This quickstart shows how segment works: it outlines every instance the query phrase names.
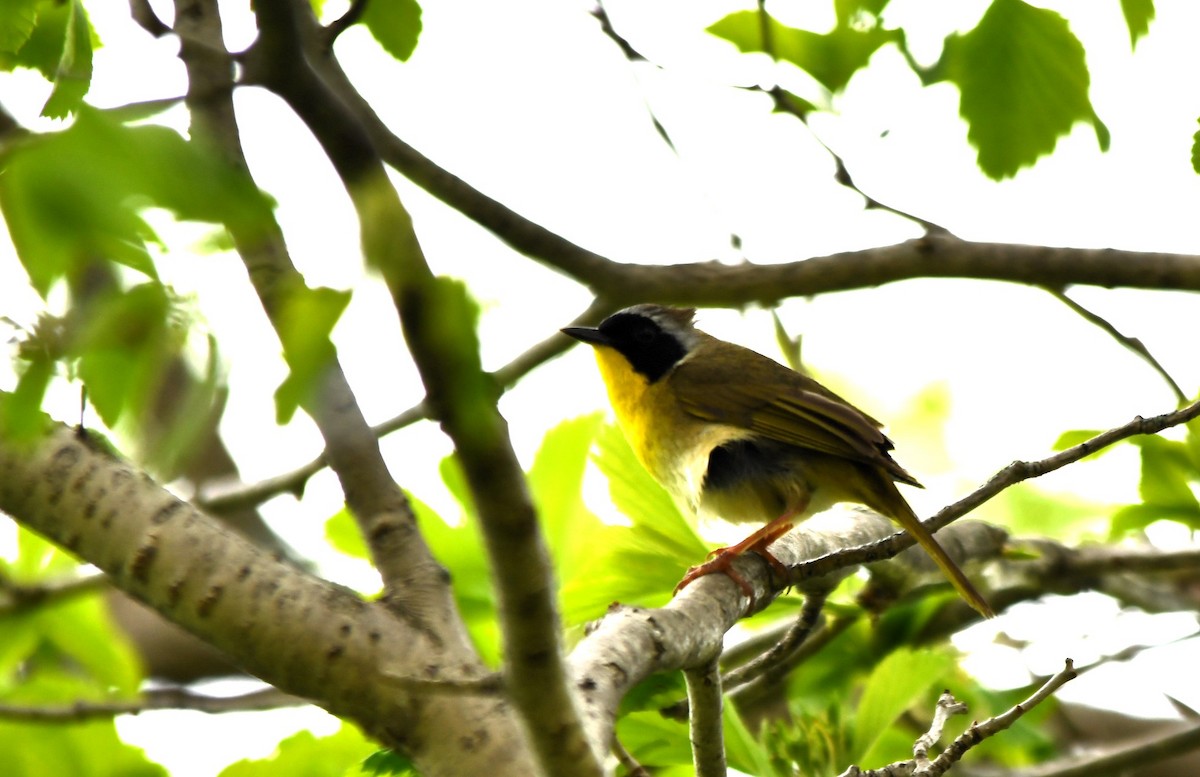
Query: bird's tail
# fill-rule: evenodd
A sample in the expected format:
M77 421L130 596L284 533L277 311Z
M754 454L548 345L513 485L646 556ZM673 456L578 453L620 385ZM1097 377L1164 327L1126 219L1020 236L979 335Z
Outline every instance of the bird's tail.
M974 609L986 618L995 617L995 613L987 601L961 569L919 519L894 484L881 473L875 490L876 503L867 502L868 506L888 516L908 531L932 558L964 600Z

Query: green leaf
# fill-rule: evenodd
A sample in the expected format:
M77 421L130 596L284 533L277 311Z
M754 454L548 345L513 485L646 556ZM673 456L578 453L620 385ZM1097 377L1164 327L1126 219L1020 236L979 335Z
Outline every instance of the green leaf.
M54 364L47 359L39 359L25 365L14 391L0 394L0 437L9 442L16 444L33 442L48 421L40 409L45 392L54 373Z
M379 750L366 758L362 765L361 771L365 774L375 777L419 777L409 759L391 750Z
M1174 441L1155 435L1139 437L1135 442L1141 449L1141 479L1139 483L1139 492L1145 504L1176 508L1193 509L1197 507L1197 500L1188 483L1198 477L1187 448L1183 442Z
M592 542L592 551L579 560L579 573L564 581L561 597L564 609L563 618L569 624L597 617L614 600L652 606L664 604L670 597L674 587L688 567L703 560L709 549L681 514L671 498L652 478L638 462L619 429L610 425L602 428L597 438L596 464L608 480L610 494L616 507L631 520L631 526L599 526Z
M1026 482L1014 488L1007 489L992 503L1004 510L998 522L1013 535L1040 535L1065 541L1079 541L1090 535L1094 538L1097 533L1103 533L1102 517L1109 511L1109 507L1072 496L1047 493Z
M953 35L947 39L939 69L960 89L960 113L969 125L968 138L977 151L981 171L995 179L1007 178L1054 150L1058 139L1070 132L1076 121L1091 121L1104 148L1108 132L1095 114L1088 95L1090 81L1082 45L1072 33L1063 17L1052 11L1031 6L1021 0L994 0L976 27L964 35Z
M685 723L664 717L656 711L630 713L618 719L616 726L617 738L639 763L647 767L667 767L680 765L691 766L691 748L688 736L688 728ZM655 768L655 775L664 773Z
M861 4L840 2L838 23L832 31L822 34L787 26L771 17L767 18L770 48L764 42L760 10L745 10L731 13L709 27L708 32L733 43L742 52L766 52L781 60L793 63L809 74L831 92L838 92L846 86L855 73L867 65L870 58L881 46L899 39L899 31L882 29L867 7Z
M14 53L23 47L29 38L37 22L39 0L8 0L0 5L0 52L9 53Z
M353 517L348 508L344 507L325 521L325 537L334 549L348 556L365 560L370 560L370 553L359 529Z
M337 732L328 736L318 737L309 731L301 731L281 741L272 755L266 759L242 760L227 767L220 773L220 777L294 777L298 775L305 777L340 777L359 771L357 767L378 750L378 745L367 740L355 727L344 723Z
M465 518L452 526L423 502L410 495L410 500L423 535L432 553L450 572L456 602L474 642L484 661L496 666L500 656L500 636L494 595L482 537L462 471L455 457L449 456L440 463L440 471L444 482L464 507Z
M725 703L722 712L723 731L725 740L727 759L729 766L743 773L769 777L780 773L772 768L768 752L761 743L748 728L731 704Z
M1184 505L1177 506L1148 504L1136 504L1120 508L1112 515L1110 536L1114 538L1141 531L1151 524L1161 520L1173 521L1194 529L1200 529L1200 509Z
M74 597L47 607L39 608L33 616L46 643L54 646L71 665L84 670L100 689L130 698L136 693L144 675L138 654L126 636L116 628L102 595L98 593L84 597Z
M217 222L246 233L270 224L270 205L245 174L182 139L175 131L159 126L126 127L95 110L81 108L72 127L61 132L37 136L9 146L1 159L6 172L0 178L0 205L17 253L35 289L45 297L54 282L98 259L111 260L157 278L145 244L156 239L138 211L152 205L169 210L178 218Z
M1121 8L1129 31L1131 48L1135 48L1140 38L1148 33L1150 24L1155 17L1154 0L1121 0Z
M275 392L276 420L281 425L288 423L298 407L306 401L316 389L319 376L336 357L336 350L330 338L331 332L350 301L351 292L323 288L311 289L305 286L298 286L286 297L280 313L277 329L282 344L284 357L289 367L289 374Z
M586 554L593 553L592 540L601 523L586 508L582 498L583 482L589 451L603 420L603 414L593 414L560 423L546 434L527 474L527 479L546 539L560 574L568 574Z
M858 705L852 748L853 762L863 764L895 760L892 753L875 753L876 746L885 732L900 716L917 702L932 704L930 691L941 684L944 679L955 667L954 657L947 650L913 649L905 647L892 652L877 665L868 680ZM895 757L902 758L906 755L902 753Z
M167 290L159 283L151 282L136 286L124 292L115 291L94 302L87 310L81 338L71 348L73 354L78 355L78 373L88 390L89 401L109 427L114 427L127 408L145 408L158 387L168 359L180 351L186 329L184 319L176 314Z
M42 111L42 115L51 118L63 118L78 110L90 86L92 75L92 62L94 35L81 0L70 0L66 5L68 15L65 27L61 55L53 78L54 87Z
M1054 451L1061 451L1083 443L1102 433L1098 430L1071 430L1062 433L1052 446ZM1103 453L1112 449L1112 446L1108 446L1092 454L1089 458L1098 456Z
M76 570L77 562L64 551L41 536L20 526L17 535L17 555L15 561L9 566L9 573L16 582L31 585L39 583L48 577L70 574Z
M362 20L373 36L387 52L398 60L407 61L415 49L422 29L421 6L414 0L373 0L367 3Z
M1200 173L1200 129L1193 136L1193 142L1191 156L1191 161L1194 172Z

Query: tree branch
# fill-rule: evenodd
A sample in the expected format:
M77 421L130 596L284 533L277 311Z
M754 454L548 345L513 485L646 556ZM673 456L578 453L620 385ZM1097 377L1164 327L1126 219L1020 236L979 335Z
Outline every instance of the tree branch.
M975 491L943 509L923 523L931 532L935 532L973 510L1014 484L1046 474L1078 461L1104 448L1135 435L1154 434L1168 428L1182 424L1200 416L1200 400L1179 410L1149 418L1137 417L1125 425L1112 429L1045 459L1030 462L1016 461L1001 470ZM893 557L901 550L914 546L915 540L905 531L866 545L846 548L800 565L790 570L793 583L798 583L814 576L819 577L848 564L862 564Z
M366 602L348 590L319 579L265 551L169 493L95 443L91 436L50 422L46 437L22 445L0 438L0 511L106 572L116 585L225 653L240 666L287 693L309 699L338 716L353 720L381 743L405 751L429 777L488 772L495 775L528 774L531 770L519 725L491 699L475 696L406 694L386 682L384 674L434 677L489 673L456 635L416 626L382 602ZM469 749L444 734L467 721L479 730L478 741Z
M457 621L458 616L448 581L417 530L415 517L405 495L394 481L335 354L317 378L314 390L301 400L325 441L324 457L338 477L349 508L358 525L385 586L385 596L390 605L404 608L409 618ZM232 100L232 76L228 59L213 51L224 52L216 0L177 0L177 29L182 39L180 55L187 69L189 81L187 104L193 118L192 134L201 143L216 149L230 165L250 176L238 132ZM264 216L265 223L252 230L231 228L235 245L247 268L250 279L274 328L281 333L285 327L286 306L297 295L308 291L288 252L281 229L272 216ZM432 629L461 632L461 625L430 625Z
M1194 723L1158 736L1148 737L1114 747L1098 753L1088 753L1061 759L1040 765L1006 773L1016 777L1104 777L1127 774L1132 770L1145 769L1151 765L1185 753L1200 749L1200 724Z
M308 3L301 0L261 0L255 7L261 36L244 59L248 78L278 93L307 125L336 169L358 214L366 263L381 272L398 310L405 337L428 392L427 403L454 444L476 503L498 594L509 693L525 722L543 770L554 775L599 775L608 745L589 751L564 669L552 571L531 499L504 423L496 408L496 392L481 369L472 310L464 289L433 277L413 229L412 222L389 179L372 142L358 121L312 67L314 62L329 58L318 47L319 30Z
M1001 714L988 719L981 723L974 724L965 732L957 738L935 759L926 767L916 771L914 777L939 777L947 771L972 748L984 740L1008 728L1021 717L1051 696L1056 690L1076 676L1072 660L1066 659L1064 668L1054 675L1030 697Z
M65 723L111 718L120 715L137 715L144 712L167 710L191 710L214 714L229 712L260 711L310 704L308 700L271 688L231 697L217 697L198 694L183 688L165 688L145 691L138 698L129 700L99 701L80 700L64 706L0 704L0 719L30 722Z
M691 713L689 717L689 731L696 777L725 777L727 769L723 733L723 695L721 678L715 657L699 666L687 669L684 673L687 689L688 702Z
M86 576L47 581L36 585L19 584L9 580L0 580L0 615L10 615L35 607L50 605L79 596L103 591L109 588L108 576L101 574L91 574Z
M1164 381L1175 395L1179 405L1185 404L1189 398L1163 366L1153 355L1140 339L1123 334L1110 322L1069 297L1064 291L1052 288L1046 288L1049 293L1087 321L1103 330L1121 345L1145 361Z

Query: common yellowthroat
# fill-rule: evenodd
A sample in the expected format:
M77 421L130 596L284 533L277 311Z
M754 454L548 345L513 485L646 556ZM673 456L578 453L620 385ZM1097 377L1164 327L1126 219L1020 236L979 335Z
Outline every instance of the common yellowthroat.
M989 604L916 516L895 485L896 481L920 487L920 483L889 456L894 444L880 431L881 424L810 378L746 348L712 337L693 326L694 310L643 304L620 310L595 327L568 327L562 332L593 347L618 422L641 463L660 484L692 512L738 522L758 522L766 524L738 544L715 551L712 559L688 571L676 591L703 575L723 571L751 595L750 587L730 567L733 558L748 551L757 552L778 568L783 566L767 552L767 547L803 519L838 502L860 503L894 520L915 537L971 607L988 617L994 616Z

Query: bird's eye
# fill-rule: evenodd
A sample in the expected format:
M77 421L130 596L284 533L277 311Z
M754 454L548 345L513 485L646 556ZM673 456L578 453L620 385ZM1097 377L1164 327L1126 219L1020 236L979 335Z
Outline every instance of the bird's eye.
M638 329L634 334L634 338L637 343L643 345L648 345L652 343L656 336L656 331L653 329L648 327Z

